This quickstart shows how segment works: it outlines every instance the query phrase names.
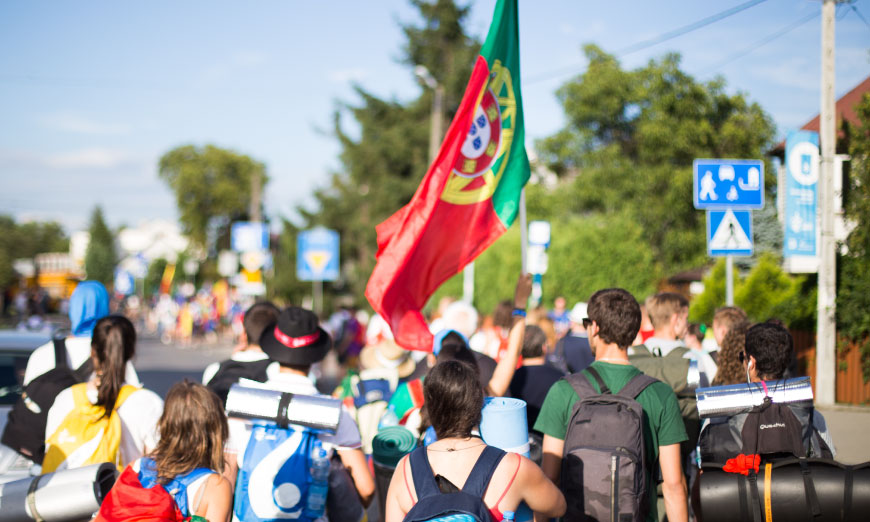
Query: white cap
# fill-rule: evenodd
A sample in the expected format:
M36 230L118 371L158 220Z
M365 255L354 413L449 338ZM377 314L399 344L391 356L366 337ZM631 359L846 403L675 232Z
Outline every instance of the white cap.
M569 314L569 318L573 323L581 324L583 319L587 317L587 303L583 302L577 302L571 310Z

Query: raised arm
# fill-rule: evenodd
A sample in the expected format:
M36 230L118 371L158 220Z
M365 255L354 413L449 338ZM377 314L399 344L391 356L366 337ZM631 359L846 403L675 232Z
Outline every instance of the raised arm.
M486 392L492 396L503 396L507 391L517 366L524 338L525 324L525 316L515 315L513 319L513 324L509 334L507 350L498 363L488 384ZM532 276L528 274L521 274L517 282L513 302L515 309L525 310L532 287Z

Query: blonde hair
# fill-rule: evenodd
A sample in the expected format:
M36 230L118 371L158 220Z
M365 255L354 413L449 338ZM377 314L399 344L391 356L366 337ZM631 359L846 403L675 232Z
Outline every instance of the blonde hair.
M647 300L646 305L648 315L654 329L658 329L666 325L672 316L679 313L689 305L688 301L683 295L671 292L663 292L653 296Z

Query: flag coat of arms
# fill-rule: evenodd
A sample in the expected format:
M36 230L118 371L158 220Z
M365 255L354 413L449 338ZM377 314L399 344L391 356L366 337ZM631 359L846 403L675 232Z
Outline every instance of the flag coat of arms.
M461 103L448 129L437 156L410 202L376 228L378 245L377 263L367 284L366 295L371 305L390 325L397 343L407 349L431 351L433 338L421 313L423 306L438 287L472 261L510 227L518 213L521 191L529 176L529 164L525 149L522 104L520 88L517 0L498 0L486 41L477 59Z

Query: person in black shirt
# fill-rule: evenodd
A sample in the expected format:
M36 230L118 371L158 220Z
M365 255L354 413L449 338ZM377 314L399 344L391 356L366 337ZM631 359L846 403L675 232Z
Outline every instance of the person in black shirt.
M547 339L545 334L540 327L533 325L526 325L522 349L523 366L515 371L509 387L510 396L524 400L527 404L527 419L530 436L530 458L536 462L540 462L542 434L533 431L533 427L545 398L551 386L564 376L563 372L547 364L545 358Z

